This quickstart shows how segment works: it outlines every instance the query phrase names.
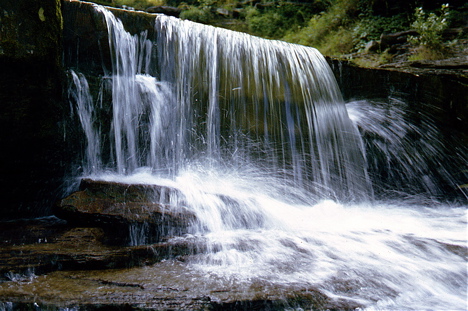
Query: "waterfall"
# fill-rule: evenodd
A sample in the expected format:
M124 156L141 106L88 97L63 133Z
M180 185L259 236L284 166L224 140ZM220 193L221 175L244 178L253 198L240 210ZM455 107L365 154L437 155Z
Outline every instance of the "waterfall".
M99 6L97 10L105 17L109 35L109 43L112 59L112 71L106 78L110 80L110 90L103 88L100 93L109 92L112 99L110 128L97 130L97 124L87 127L88 150L95 150L95 154L86 154L92 159L93 175L108 169L125 176L142 167L150 168L153 172L171 177L177 176L179 172L195 162L202 162L212 167L258 165L268 174L293 181L295 185L317 196L347 200L360 200L371 197L372 191L367 175L361 139L356 127L351 121L332 72L325 59L316 49L253 37L245 34L199 24L161 15L155 17L156 38L150 40L145 32L135 35L126 32L121 22L109 11ZM81 115L82 124L93 122L91 113ZM109 137L109 147L101 145L101 149L94 146L105 143L104 135ZM104 149L109 151L109 155L101 155Z
M88 174L93 171L97 170L101 167L100 163L101 159L100 154L100 139L98 131L94 127L97 120L94 114L94 103L89 90L89 86L87 81L83 74L77 73L71 71L72 82L69 89L69 95L73 102L76 103L76 109L71 108L71 112L76 110L77 114L86 137L87 146L86 149L86 154L84 168L84 172Z
M363 100L346 103L350 116L360 129L365 140L369 174L372 178L375 192L388 199L392 197L406 195L408 200L411 195L416 196L415 200L424 200L421 195L436 198L443 197L444 193L443 185L447 185L452 189L457 189L458 184L450 173L448 167L463 167L466 163L466 156L455 153L447 149L443 137L430 116L426 116L424 112L419 112L419 125L407 115L408 104L396 97L390 97L385 100Z
M413 182L431 169L422 152L409 156L405 146L397 143L415 128L400 119L389 128L378 109L373 110L361 102L348 105L351 119L329 66L321 54L312 48L264 39L161 15L154 15L155 37L146 32L131 35L111 12L97 5L95 10L105 18L113 66L103 74L95 92L90 92L83 74L71 72L70 96L87 142L84 175L103 180L163 185L176 190L164 204L185 207L196 215L187 235L170 239L202 243L206 252L183 258L187 265L206 276L219 275L226 283L255 284L282 284L316 288L332 299L342 299L372 310L405 309L466 309L466 208L448 205L432 205L372 201L373 191L368 175L365 148L369 150L369 139L364 147L359 131L373 138L372 146L388 164L382 167L369 162L373 172L389 170L389 177L378 185L385 188L385 181L397 183ZM146 242L147 227L131 227L132 245ZM412 173L404 177L391 171L398 156L406 159L396 166ZM428 178L418 183L418 189L437 191ZM432 152L431 159L440 162L439 152ZM441 171L440 176L447 178L447 172Z

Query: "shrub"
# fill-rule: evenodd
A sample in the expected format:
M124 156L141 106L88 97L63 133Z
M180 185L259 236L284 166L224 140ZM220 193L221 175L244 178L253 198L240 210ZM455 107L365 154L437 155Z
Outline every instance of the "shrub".
M326 55L335 56L340 56L344 54L348 54L353 48L353 39L354 39L352 31L349 28L341 27L338 30L331 33L327 36L325 40L320 41L316 46L316 48Z
M312 17L306 27L298 28L294 29L284 36L283 40L295 43L316 47L324 54L333 53L340 51L347 53L350 46L349 39L351 36L348 27L353 24L354 16L358 8L359 0L341 0L335 2L328 10Z
M448 4L443 4L440 11L440 15L438 15L433 12L426 15L426 14L421 7L417 8L414 15L415 19L411 26L417 31L419 35L410 37L409 41L414 44L431 48L439 48L442 44L442 34L445 29L449 27L449 20L448 20L450 13Z

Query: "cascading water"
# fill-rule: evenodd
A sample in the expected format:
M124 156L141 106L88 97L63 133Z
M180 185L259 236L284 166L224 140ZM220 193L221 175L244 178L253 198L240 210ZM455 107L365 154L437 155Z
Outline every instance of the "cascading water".
M148 167L154 171L167 170L170 177L176 176L180 170L197 160L216 166L222 165L243 166L247 163L262 163L262 168L271 174L292 178L297 186L322 196L352 199L368 198L371 193L366 174L366 167L359 135L349 118L332 73L324 58L314 49L291 45L281 42L264 40L243 34L160 16L155 21L157 37L154 43L147 39L145 33L133 36L124 30L122 23L109 12L99 8L106 19L109 33L109 44L112 54L111 94L112 100L112 125L87 136L89 143L103 135L109 135L111 146L102 148L110 151L108 157L111 161L93 169L92 173L98 173L105 168L120 174L130 174L140 167ZM100 149L91 157L101 158ZM90 119L81 121L91 123Z
M136 35L129 34L111 12L98 5L97 10L106 20L112 57L112 72L102 78L100 93L94 101L87 91L86 80L82 74L72 72L71 98L74 103L87 140L85 174L94 178L131 183L149 183L169 185L179 191L170 197L170 205L183 204L197 216L189 235L173 239L199 240L207 246L208 252L188 259L193 268L240 283L258 281L275 283L312 285L330 297L343 298L373 309L466 309L466 208L445 205L429 207L399 203L370 203L373 192L368 176L363 144L356 126L349 117L332 73L325 60L315 49L252 37L247 35L155 14L156 39L149 39L146 32ZM365 115L371 110L354 108L353 118L363 131L371 131ZM108 114L111 123L100 121L98 116ZM385 129L374 130L387 140ZM111 107L106 107L105 98L111 97Z
M444 195L443 184L453 192L460 185L449 172L451 167L455 167L458 171L465 166L468 160L463 150L448 150L441 134L430 116L426 116L423 112L417 112L420 116L417 125L408 115L408 104L394 96L384 100L364 100L347 103L347 108L351 118L359 127L365 140L369 173L372 177L375 193L381 193L387 200L392 197L404 196L408 198L414 195L416 201L424 200L424 196L431 198L436 198ZM464 196L468 198L468 192Z

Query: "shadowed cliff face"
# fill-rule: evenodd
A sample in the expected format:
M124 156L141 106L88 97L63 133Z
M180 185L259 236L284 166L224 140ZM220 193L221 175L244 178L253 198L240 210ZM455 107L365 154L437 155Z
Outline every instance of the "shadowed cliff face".
M397 96L409 103L414 112L421 111L434 117L443 132L448 136L456 135L467 144L468 140L468 134L465 129L468 121L468 61L457 58L443 61L406 62L376 69L358 67L347 62L341 62L334 60L329 61L331 66L334 71L344 97L348 101L360 99L385 98L389 96Z
M62 23L61 4L59 0L20 1L14 0L4 0L0 5L0 18L2 25L0 29L0 57L9 57L15 60L26 60L34 58L38 59L49 60L51 63L59 61Z
M96 11L94 5L91 3L75 1L71 2L65 1L62 11L64 21L63 38L64 60L65 66L90 74L99 75L111 70L111 57L109 49L109 42L107 26L104 17ZM142 12L127 11L108 7L109 10L124 23L126 30L133 34L139 34L145 30L149 39L153 39L155 35L154 22L155 15Z
M51 202L58 197L64 174L64 143L61 125L65 111L62 99L61 40L62 19L61 12L61 4L59 0L40 0L36 1L20 0L4 0L0 4L0 139L2 152L0 154L0 193L2 200L0 207L0 218L14 218L31 217L47 213Z
M395 102L404 103L402 118L414 131L403 138L409 143L404 150L411 156L420 153L424 158L424 163L419 163L427 166L427 171L438 176L432 179L440 185L438 197L443 200L451 200L466 202L467 194L465 185L468 180L468 172L466 171L468 138L466 127L468 120L468 84L466 62L459 64L455 58L444 62L425 62L421 64L414 62L408 62L399 64L395 67L380 69L361 68L346 62L330 60L330 64L334 71L346 102L351 103L363 100L369 102L381 102L386 111L390 111L395 108ZM372 168L370 174L377 176L378 183L384 188L406 184L403 180L392 178L387 169L376 169L374 172ZM362 134L366 145L367 157L368 162L371 167L378 157L372 150L372 142L375 138L364 130ZM388 114L385 122L390 125L395 124L395 120ZM425 179L426 174L421 173L414 176L420 180ZM409 164L411 170L418 167L417 161ZM424 149L420 144L425 144Z

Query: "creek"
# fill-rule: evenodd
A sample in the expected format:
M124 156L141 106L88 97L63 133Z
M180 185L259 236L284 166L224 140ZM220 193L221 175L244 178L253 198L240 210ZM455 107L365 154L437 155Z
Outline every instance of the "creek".
M85 141L81 168L82 177L121 183L163 185L179 190L162 203L172 206L182 205L197 216L185 235L169 238L173 241L189 241L203 244L206 252L185 258L190 273L237 286L262 282L282 286L313 287L329 298L352 302L366 310L465 310L467 287L467 231L466 192L445 162L460 163L459 172L465 166L463 151L448 158L442 136L429 115L416 125L408 119L407 103L396 97L345 102L327 62L316 49L263 39L161 15L154 15L154 36L145 31L134 34L127 32L121 20L104 7L95 6L96 14L106 21L111 61L91 88L86 73L70 67L70 101ZM132 245L145 244L147 233L144 227L133 230ZM459 193L460 200L448 200L446 188Z

